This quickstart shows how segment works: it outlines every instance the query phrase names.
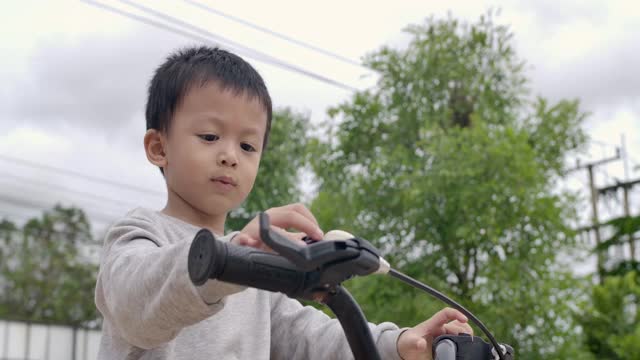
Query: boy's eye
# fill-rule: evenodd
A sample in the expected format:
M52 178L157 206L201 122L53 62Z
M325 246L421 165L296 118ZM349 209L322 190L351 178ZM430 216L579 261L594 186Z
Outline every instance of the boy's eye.
M200 138L208 142L212 142L218 140L219 138L217 135L213 134L201 134L203 135L198 135Z
M253 146L247 143L243 143L242 142L241 147L244 151L251 152L255 152L256 150Z

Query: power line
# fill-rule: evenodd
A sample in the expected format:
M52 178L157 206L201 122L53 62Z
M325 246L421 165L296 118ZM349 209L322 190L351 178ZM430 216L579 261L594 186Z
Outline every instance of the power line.
M15 222L14 218L15 219L19 219L21 221L25 222L32 219L34 217L26 215L15 213L5 212L7 211L0 210L0 222L4 220L9 220L7 221Z
M30 201L23 198L17 198L5 193L0 195L0 202L6 203L23 208L29 208L41 210L44 210L51 207L51 204L46 204L39 202ZM89 215L95 218L101 219L104 223L105 222L111 223L122 215L109 214L101 211L97 211L93 209L86 209L82 211L84 211Z
M208 12L252 28L259 31L276 37L289 42L303 47L323 54L346 63L360 67L362 64L339 54L320 48L316 46L296 39L269 29L234 16L230 15L206 5L192 0L184 0L185 2Z
M171 16L132 2L125 0L120 0L121 2L126 3L144 12L151 13L158 17L196 32L204 36L197 35L168 25L154 20L130 13L120 9L91 0L79 0L85 3L123 16L137 21L163 29L188 38L217 46L221 45L215 42L217 41L236 52L258 61L279 67L289 71L298 73L306 76L340 88L351 91L357 91L356 88L310 71L298 66L293 65L274 57L242 45L176 18Z
M604 182L609 182L611 181L611 177L609 174L609 172L598 167L599 168L595 168L596 173L597 173L601 174L602 178L606 181Z
M315 73L298 66L290 64L284 61L254 49L248 47L199 27L185 21L129 0L120 0L120 2L127 4L137 9L165 20L176 25L184 27L199 34L213 39L232 48L239 53L244 53L256 60L284 68L286 70L299 73L335 86L351 91L355 91L358 89L345 84Z
M139 206L132 202L128 202L120 200L109 198L98 195L92 193L75 190L61 185L36 181L32 179L15 175L0 171L0 180L4 180L4 178L12 178L16 180L20 181L21 184L25 183L29 183L33 185L43 187L48 189L52 188L64 191L76 195L85 197L92 198L101 202L109 202L123 206Z
M603 141L594 139L591 139L590 141L595 144L602 146L607 146L614 149L619 147L619 145Z
M4 221L8 221L14 224L17 228L12 230L11 233L24 234L24 226L28 224L29 222L34 220L39 222L43 220L47 212L45 211L36 215L26 215L14 213L10 213L0 210L0 222ZM92 236L90 239L92 241L82 244L84 245L95 246L101 243L99 234L97 237ZM70 236L76 236L79 234L73 231L66 231L58 229L54 231L59 234ZM96 234L95 229L89 229L93 236ZM88 224L92 225L91 223Z
M0 159L21 165L25 165L34 168L42 169L55 172L73 176L96 182L118 187L125 188L138 192L140 192L155 196L163 196L164 193L133 185L97 177L85 174L75 171L51 166L22 159L11 157L6 155L0 154Z
M45 200L32 195L31 197L22 196L18 198L12 196L12 192L0 192L0 203L7 204L27 209L34 209L45 212L52 208L55 204L65 204L71 206L80 208L93 220L98 220L99 223L111 223L116 219L120 217L124 209L120 209L109 207L104 207L104 203L99 203L94 201L88 202L84 200L79 201L75 199L69 198L58 199L52 198ZM127 207L127 211L135 207L141 206L137 204ZM116 213L121 214L116 216Z
M620 145L600 140L592 139L589 140L589 141L602 147L602 148L607 147L617 149L621 148L620 147ZM636 164L640 165L640 161L639 161L631 154L627 151L626 150L624 155L627 159L635 164Z

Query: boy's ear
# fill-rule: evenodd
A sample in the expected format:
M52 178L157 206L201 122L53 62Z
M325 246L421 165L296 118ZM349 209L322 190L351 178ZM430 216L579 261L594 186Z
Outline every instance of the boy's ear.
M165 151L165 140L163 134L159 131L155 129L150 129L145 133L144 140L144 146L147 158L151 163L161 168L166 167L167 161Z

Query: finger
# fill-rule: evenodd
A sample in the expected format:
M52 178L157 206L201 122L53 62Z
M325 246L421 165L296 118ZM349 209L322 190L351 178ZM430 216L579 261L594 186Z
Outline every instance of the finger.
M466 324L458 323L450 322L452 323L445 324L444 327L444 333L449 334L457 335L461 333L469 334L472 335L473 333L471 327Z
M300 245L306 246L307 244L302 240L306 235L305 233L297 232L289 232L283 229L276 227L272 226L273 230L277 232L288 239Z
M297 243L298 243L303 246L307 246L308 245L303 239L307 236L305 233L297 232L289 232L290 239L291 239Z
M425 352L427 349L427 340L423 338L418 338L414 343L414 348L416 352L421 353Z
M317 220L308 208L302 204L298 203L286 205L277 209L277 211L292 212L298 213L310 221L314 224L320 229L318 224ZM315 237L315 239L320 240L323 238L323 232L320 230L320 236Z
M298 203L294 204L292 204L285 206L287 207L294 211L299 213L307 218L319 226L319 225L315 217L307 207L302 204Z
M286 232L288 237L293 240L298 240L302 241L302 239L306 236L308 236L304 233L300 232Z
M468 320L466 316L459 311L452 308L448 307L441 310L433 316L427 321L433 326L441 326L451 321L456 320L466 323Z
M239 239L245 243L240 245L242 245L251 247L268 252L274 252L273 250L260 239L257 239L243 233L244 237Z
M282 229L292 228L306 234L315 239L322 239L323 235L322 232L316 223L299 213L294 211L274 211L268 215L270 215L271 224Z
M466 322L467 320L463 314L456 310L448 307L441 310L430 318L417 326L421 331L430 336L437 336L445 333L444 325L449 322L455 320L459 320L462 322Z
M461 322L460 322L457 320L456 320L451 323L460 329L460 332L468 334L473 335L473 330L469 323Z
M232 242L239 245L260 248L262 242L256 239L255 239L244 233L238 233L235 237L234 235Z
M402 357L407 360L412 359L422 359L428 348L428 340L420 336L416 333L410 330L405 332L398 345L398 350L402 353Z

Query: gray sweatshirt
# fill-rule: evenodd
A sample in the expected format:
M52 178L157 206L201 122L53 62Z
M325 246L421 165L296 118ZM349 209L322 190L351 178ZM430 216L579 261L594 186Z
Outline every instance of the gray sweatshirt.
M199 287L194 286L189 279L187 269L187 256L190 244L199 228L159 212L136 208L114 224L106 234L95 294L96 304L104 319L98 359L195 359L353 359L343 331L338 321L311 307L303 307L299 302L280 293L274 293L212 280ZM382 359L400 359L395 344L400 331L392 322L370 326ZM217 238L228 242L235 232L226 236Z

